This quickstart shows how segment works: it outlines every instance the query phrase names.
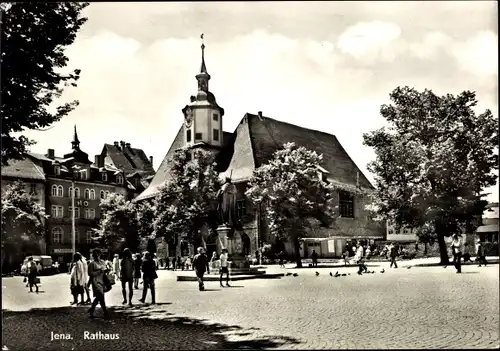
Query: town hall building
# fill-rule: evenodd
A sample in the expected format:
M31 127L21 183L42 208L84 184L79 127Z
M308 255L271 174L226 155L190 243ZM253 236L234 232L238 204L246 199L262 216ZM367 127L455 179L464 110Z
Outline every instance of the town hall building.
M308 257L313 249L322 257L340 257L347 241L364 241L370 244L375 240L384 238L384 228L369 220L364 209L366 198L353 195L359 189L369 192L373 190L373 186L349 156L334 135L305 128L265 116L260 111L256 114L246 113L234 132L227 132L223 130L224 109L218 104L214 95L209 89L210 76L207 70L204 55L205 47L202 43L202 55L200 72L196 76L198 83L198 91L182 110L184 120L164 159L148 187L133 201L145 201L155 199L162 185L171 180L170 169L172 159L176 151L184 147L205 149L213 152L222 179L229 176L238 189L237 202L237 210L245 233L249 239L251 254L264 243L274 243L275 239L269 233L264 209L254 207L245 197L245 192L253 171L270 160L274 152L282 148L284 143L291 142L317 152L323 155L323 168L317 171L330 182L342 184L343 188L352 190L337 193L340 216L334 229L319 228L308 234L301 246L301 257ZM217 238L216 232L207 234L203 241L207 244L207 252L215 250ZM287 254L293 255L293 246L289 243L284 243L283 248Z

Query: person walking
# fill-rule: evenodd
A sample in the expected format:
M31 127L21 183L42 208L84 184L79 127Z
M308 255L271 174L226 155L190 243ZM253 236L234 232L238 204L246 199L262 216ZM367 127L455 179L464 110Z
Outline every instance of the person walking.
M318 263L318 255L314 249L313 250L313 251L311 255L312 259L312 263L313 267L317 267Z
M177 256L177 261L176 259L177 265L177 269L181 269L182 265L182 261L180 256Z
M89 304L91 303L90 292L90 281L88 273L88 265L89 263L83 255L81 255L81 260L83 264L83 272L84 290L88 299L85 302L85 304Z
M204 275L205 272L210 273L210 271L208 259L204 253L204 249L200 246L197 250L198 254L196 255L195 256L193 260L193 264L199 285L199 290L202 291L204 290L204 283L203 279Z
M106 286L105 281L106 280L104 276L110 271L107 266L105 261L101 259L101 253L99 249L94 249L92 253L92 261L90 262L88 272L92 282L92 288L94 295L94 299L91 306L88 311L91 318L94 318L94 312L97 304L100 304L104 314L104 318L107 319L109 318L109 314L105 302L105 293L111 286Z
M218 259L217 258L217 253L215 250L212 254L212 256L210 260L210 264L212 269L214 270L216 267L216 263Z
M119 255L117 254L115 254L112 263L112 267L114 275L117 280L120 278L120 262Z
M477 259L479 263L479 267L481 267L483 263L486 268L487 264L485 253L485 250L483 245L479 239L477 242L477 246L476 250L477 254Z
M81 259L81 255L79 253L75 253L73 257L73 262L72 269L70 273L70 289L73 296L73 300L70 305L78 305L78 296L81 295L81 300L80 304L84 304L84 285L86 284L83 263Z
M280 251L278 255L280 268L285 268L284 261L285 255L283 251Z
M176 269L176 256L174 255L172 259L172 270L175 271Z
M123 301L122 304L127 304L126 286L128 285L129 292L128 305L132 307L133 287L133 282L135 270L135 264L133 260L131 251L126 247L123 252L122 259L120 263L120 277L122 288Z
M453 256L453 262L455 267L457 271L456 273L461 273L461 258L462 254L461 249L461 241L457 233L453 235L453 241L452 239L451 245Z
M220 272L220 286L223 287L222 281L224 272L226 275L226 286L230 288L229 281L229 271L228 266L229 268L228 255L228 250L226 249L222 249L222 252L220 256L220 267L221 265Z
M155 281L158 277L156 271L156 266L151 254L148 251L145 255L145 258L142 264L143 280L143 289L142 298L138 300L142 303L145 303L146 295L147 295L148 287L151 291L152 304L155 304Z
M398 255L398 248L393 244L395 243L391 243L390 247L389 245L390 257L391 260L390 265L390 269L394 265L395 268L398 268L396 261L396 259Z
M36 293L39 293L39 288L37 284L38 278L38 271L36 263L33 261L33 257L29 257L28 262L27 268L28 276L28 284L30 289L30 293L32 293L33 292L32 287L35 286L36 288Z
M135 268L134 277L134 287L135 289L139 289L139 279L141 278L142 260L141 255L138 253L137 252L134 262L134 270Z

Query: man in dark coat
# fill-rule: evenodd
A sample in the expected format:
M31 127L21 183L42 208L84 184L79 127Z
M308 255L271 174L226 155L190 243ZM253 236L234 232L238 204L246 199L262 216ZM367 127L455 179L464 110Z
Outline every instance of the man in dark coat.
M200 247L197 249L198 253L194 258L192 263L198 280L199 286L199 290L202 291L204 290L204 284L203 280L204 274L205 272L210 273L209 265L209 261L207 257L204 252L204 248Z

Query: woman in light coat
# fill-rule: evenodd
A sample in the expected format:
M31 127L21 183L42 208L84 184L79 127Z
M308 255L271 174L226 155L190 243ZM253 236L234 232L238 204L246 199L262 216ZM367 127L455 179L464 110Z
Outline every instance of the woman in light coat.
M90 284L88 272L88 263L84 256L82 254L81 259L81 260L83 264L83 277L85 284L84 283L84 288L87 298L88 299L84 302L87 304L90 304L91 302L90 293L90 289L89 288Z
M88 312L91 318L93 318L95 309L98 303L100 304L103 311L106 319L110 317L106 307L105 300L105 281L104 275L111 271L105 261L101 259L101 254L100 250L96 249L92 252L92 262L90 262L88 269L88 273L91 278L92 276L92 289L95 297L91 307L89 308Z
M73 263L72 268L70 274L70 286L71 292L74 298L72 304L78 304L78 295L81 295L81 304L84 304L84 287L86 284L84 268L84 265L81 259L81 255L76 252L73 258Z

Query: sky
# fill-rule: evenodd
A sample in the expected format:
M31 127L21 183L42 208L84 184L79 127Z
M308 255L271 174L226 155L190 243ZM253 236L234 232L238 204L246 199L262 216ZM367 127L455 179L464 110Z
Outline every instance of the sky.
M155 170L159 166L183 121L182 109L197 90L196 76L201 62L200 34L204 32L206 65L211 77L210 88L225 111L224 130L233 132L245 113L262 111L265 116L336 135L350 156L369 179L374 180L365 167L374 157L373 151L362 144L362 135L385 124L379 113L381 104L388 103L389 93L398 86L410 86L420 90L427 88L439 94L458 94L466 89L476 91L479 102L478 113L488 109L498 118L498 46L497 7L495 1L362 2L210 2L192 3L188 2L92 3L84 10L87 21L66 53L69 58L68 69L82 69L78 86L65 91L60 101L80 100L79 107L47 131L29 131L24 134L36 140L33 152L46 153L49 147L59 156L70 151L73 127L77 126L81 147L92 158L101 152L104 142L125 141L153 156ZM490 201L498 201L498 186L488 189Z

